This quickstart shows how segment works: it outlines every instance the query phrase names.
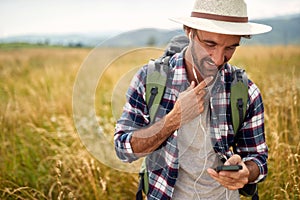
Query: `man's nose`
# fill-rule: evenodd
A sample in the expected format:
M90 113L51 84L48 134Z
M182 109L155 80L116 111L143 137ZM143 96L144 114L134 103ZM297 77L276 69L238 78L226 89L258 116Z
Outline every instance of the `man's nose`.
M223 51L219 49L216 49L212 52L211 57L212 61L214 62L216 66L220 66L224 64L225 60L225 56L224 51Z

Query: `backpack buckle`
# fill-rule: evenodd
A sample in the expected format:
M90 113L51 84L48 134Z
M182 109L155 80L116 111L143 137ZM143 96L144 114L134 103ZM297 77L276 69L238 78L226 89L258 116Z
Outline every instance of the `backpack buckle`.
M240 109L238 110L243 109L243 100L244 99L241 98L237 99L237 108Z

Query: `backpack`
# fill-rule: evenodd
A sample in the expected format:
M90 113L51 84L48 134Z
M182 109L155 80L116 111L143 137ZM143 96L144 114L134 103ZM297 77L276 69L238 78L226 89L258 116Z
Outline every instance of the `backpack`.
M150 123L153 123L162 98L164 93L165 88L168 74L169 70L169 61L172 56L176 53L181 52L189 43L188 37L181 35L172 38L165 51L163 55L159 58L155 60L150 60L148 64L147 72L146 85L146 100L149 110L150 119ZM246 109L248 98L248 79L245 70L233 67L233 80L231 84L231 92L230 99L232 118L232 122L235 136L243 121L246 113ZM142 200L143 198L142 193L148 194L149 186L149 180L147 168L146 163L144 158L139 174L139 183L138 190L136 194L136 200ZM243 188L239 189L239 193L245 196L252 197L252 200L258 200L257 184L246 184Z

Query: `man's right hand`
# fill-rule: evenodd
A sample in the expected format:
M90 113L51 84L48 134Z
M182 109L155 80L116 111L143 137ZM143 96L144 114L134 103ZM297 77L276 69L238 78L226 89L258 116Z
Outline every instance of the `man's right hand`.
M214 78L209 77L196 86L193 81L189 88L180 94L171 112L166 115L165 117L146 128L137 130L133 132L131 139L131 144L133 152L138 156L143 156L156 150L174 131L180 128L183 124L187 123L203 112L205 102L204 98L207 92L206 92L205 88L208 84Z
M184 92L180 93L180 94L172 110L169 114L171 116L175 118L176 120L176 124L178 125L177 129L178 128L192 120L196 117L200 115L204 110L205 98L207 92L205 88L212 81L213 77L209 77L205 79L201 82L201 83L196 86L195 82L193 81L189 87Z

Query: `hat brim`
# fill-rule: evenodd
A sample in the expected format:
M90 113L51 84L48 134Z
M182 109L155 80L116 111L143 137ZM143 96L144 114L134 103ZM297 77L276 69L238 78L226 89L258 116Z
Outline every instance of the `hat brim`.
M238 23L222 21L213 20L200 18L192 17L179 17L175 18L171 18L169 19L175 22L180 23L189 27L200 30L216 33L232 35L253 35L260 34L268 32L272 30L271 26L255 23L250 22L244 23Z

